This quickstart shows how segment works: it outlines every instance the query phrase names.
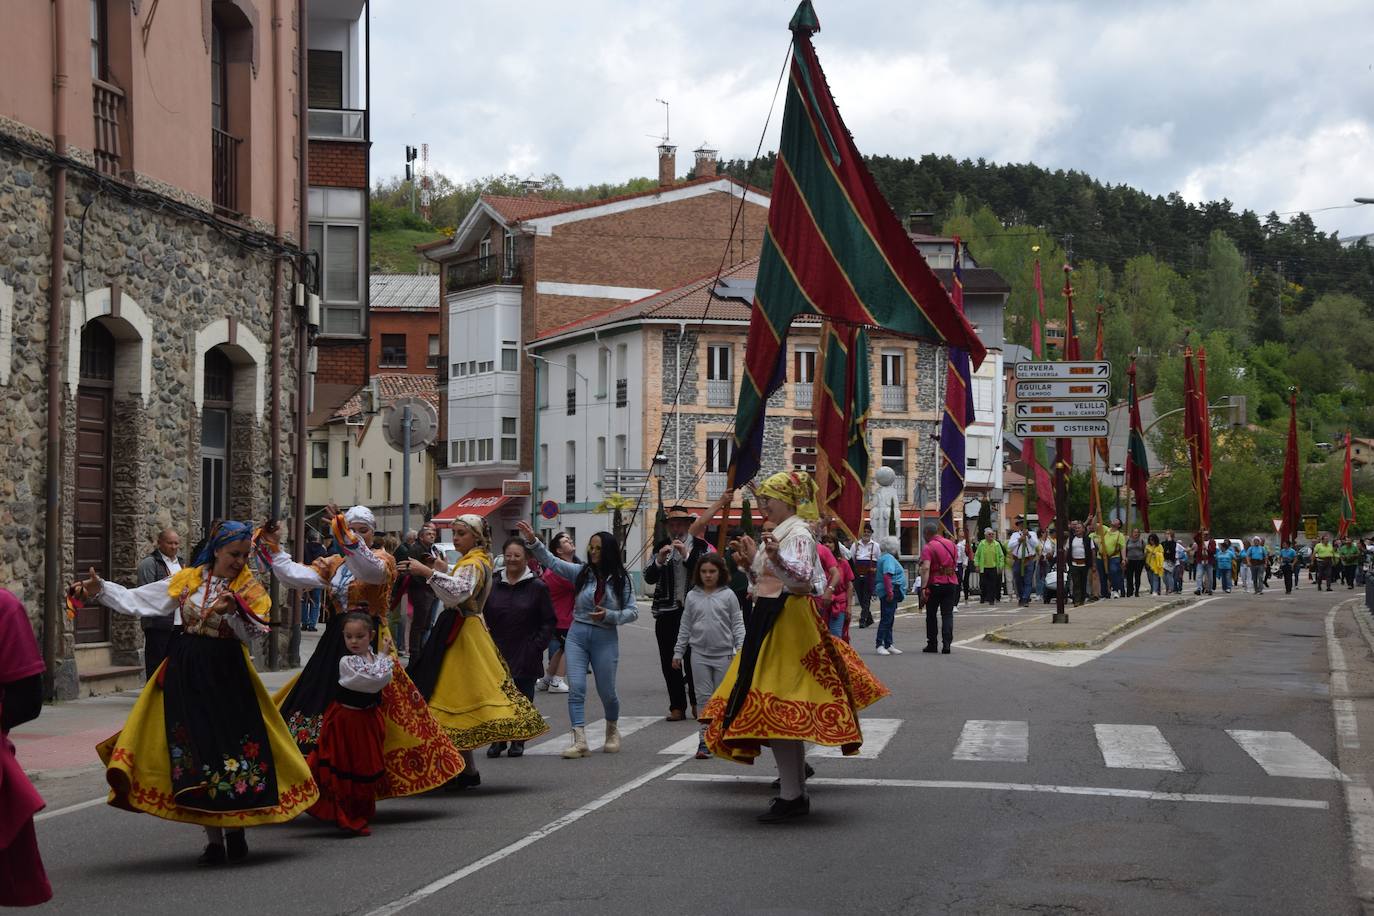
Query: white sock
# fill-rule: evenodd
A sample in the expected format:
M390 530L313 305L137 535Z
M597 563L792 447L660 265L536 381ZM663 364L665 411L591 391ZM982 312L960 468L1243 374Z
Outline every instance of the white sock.
M793 800L803 795L805 774L805 750L803 742L795 740L786 740L772 739L770 743L775 757L781 782L780 797L785 800Z

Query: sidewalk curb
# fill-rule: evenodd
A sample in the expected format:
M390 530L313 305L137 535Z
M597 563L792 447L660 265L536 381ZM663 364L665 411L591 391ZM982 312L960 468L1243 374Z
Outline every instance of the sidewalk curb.
M1148 609L1116 624L1093 639L1085 642L1048 642L1018 639L1004 634L1031 621L1019 621L991 631L984 635L983 640L1011 648L1042 650L1080 650L1097 648L1115 636L1163 613L1185 607L1195 602L1195 597L1174 599Z

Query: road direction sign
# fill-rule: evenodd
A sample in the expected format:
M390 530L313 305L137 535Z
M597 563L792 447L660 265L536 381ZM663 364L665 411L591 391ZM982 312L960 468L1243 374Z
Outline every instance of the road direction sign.
M1108 414L1108 403L1104 400L1018 401L1016 405L1016 419L1097 419L1106 418Z
M1014 434L1020 438L1100 438L1109 436L1109 423L1105 420L1077 420L1054 419L1050 420L1017 420L1014 425Z
M1082 362L1058 362L1028 361L1015 363L1015 375L1018 380L1050 380L1111 379L1111 364L1106 361Z
M1074 400L1102 398L1109 394L1111 384L1106 380L1066 381L1018 381L1015 386L1015 395L1018 401L1027 400L1070 399Z

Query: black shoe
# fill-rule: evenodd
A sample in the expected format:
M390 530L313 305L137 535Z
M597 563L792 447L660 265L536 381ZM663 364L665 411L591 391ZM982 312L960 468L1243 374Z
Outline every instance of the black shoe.
M951 654L951 646L947 644L942 648L941 653L944 654Z
M808 762L805 766L805 775L807 779L814 777L815 772L812 766ZM771 786L774 789L781 789L781 783L780 778L774 780Z
M197 864L203 866L215 866L224 864L226 861L226 851L223 843L215 842L209 842L206 846L203 852L197 861Z
M937 650L937 646L933 643L929 643L923 648L922 653L935 653Z
M521 741L514 742L511 742L507 756L512 758L523 757L525 742Z
M808 815L810 810L809 799L806 795L802 795L792 800L786 800L779 798L772 799L768 809L765 813L759 815L757 819L760 823L776 823L791 819Z
M487 748L486 755L489 758L496 758L506 751L508 744L505 742L494 742Z
M226 844L228 861L232 863L244 861L248 854L245 832L241 829L234 831L226 831Z
M444 788L449 791L460 791L478 787L481 783L480 772L466 770L449 781L445 784Z

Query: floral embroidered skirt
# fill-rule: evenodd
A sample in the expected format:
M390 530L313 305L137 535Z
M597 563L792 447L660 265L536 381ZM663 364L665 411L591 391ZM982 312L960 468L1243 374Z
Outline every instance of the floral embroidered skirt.
M315 803L319 793L305 760L293 742L249 660L247 650L237 640L183 635L173 640L168 658L143 690L122 730L97 746L111 790L108 801L112 806L182 822L232 828L289 821Z
M756 600L743 649L738 653L700 718L707 725L703 739L714 755L750 765L770 739L790 739L840 747L845 755L856 755L863 742L858 712L890 693L874 676L848 643L831 636L817 614L810 597L787 595Z
M465 618L455 608L442 611L421 653L413 655L409 670L420 692L426 696L430 710L456 746L468 750L494 742L525 741L548 732L549 726L530 701L517 690L507 666L482 621L475 617Z
M385 728L383 748L384 773L377 785L377 799L408 796L435 789L461 773L466 764L393 653L393 680L382 690L380 707ZM303 670L272 697L301 753L307 757L316 750L325 712L334 700L338 682L339 662L347 650L342 635L342 615L332 615L326 623L325 632ZM386 641L386 621L373 618L379 625L378 643Z
M318 747L307 759L320 787L320 800L308 810L313 817L336 823L339 827L357 832L365 832L369 821L374 814L378 787L385 776L384 741L386 726L379 706L356 708L335 702L325 711Z

